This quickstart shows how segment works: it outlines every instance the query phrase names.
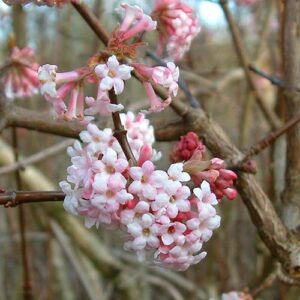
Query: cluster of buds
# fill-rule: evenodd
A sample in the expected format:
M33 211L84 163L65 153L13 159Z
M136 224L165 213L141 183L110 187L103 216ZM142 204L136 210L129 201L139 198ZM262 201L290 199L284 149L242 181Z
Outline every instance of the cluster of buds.
M4 0L4 4L5 3L8 5L20 4L23 5L30 3L32 3L38 6L61 7L66 4L71 2L71 0Z
M123 248L136 252L141 259L150 252L154 263L179 270L186 270L189 266L197 263L206 256L206 252L201 252L202 245L210 239L214 230L220 226L220 218L216 212L215 206L218 202L215 194L211 192L209 182L203 181L199 187L190 190L188 183L191 179L189 174L183 171L183 163L172 164L167 171L156 170L154 163L155 156L152 147L154 140L153 129L141 113L135 117L131 112L126 115L122 114L123 124L128 133L128 140L137 161L137 166L130 166L118 142L114 137L111 129L99 130L94 124L89 124L86 131L81 132L80 136L83 143L76 141L73 147L67 149L73 163L68 169L68 182L64 181L59 184L66 195L64 202L65 209L75 215L83 216L87 227L102 225L114 229L119 228L126 232L126 241Z
M133 39L139 35L156 28L156 22L149 16L144 13L141 8L122 3L121 7L125 12L123 21L120 25L112 34L108 43L107 52L98 54L92 57L88 62L87 66L69 72L57 73L57 66L53 65L45 65L40 67L38 71L38 76L42 84L41 91L47 100L53 104L56 113L61 117L67 120L79 119L78 120L90 121L94 115L107 115L113 112L120 111L124 108L123 105L111 103L109 95L111 90L117 95L121 94L124 89L124 81L130 79L133 69L142 77L144 86L151 106L147 112L156 112L160 111L170 104L172 95L177 95L179 71L175 64L170 62L167 66L149 67L134 61L133 60L136 48L142 43L136 43ZM85 97L84 92L84 86L86 82L97 84L98 90L96 97ZM162 86L166 91L169 98L164 101L157 96L152 85L154 84ZM129 63L125 64L119 63L126 58Z
M184 169L190 173L193 181L196 185L200 185L204 181L209 182L211 189L219 201L225 196L230 200L237 198L237 191L232 187L233 183L237 176L232 170L225 169L224 161L219 158L214 158L208 161L203 159L206 150L204 145L198 137L196 133L190 132L181 138L179 142L175 145L170 158L174 162L184 161Z
M166 46L167 53L173 60L180 60L189 49L192 41L196 36L200 30L198 19L194 16L192 8L188 6L180 0L157 0L151 16L158 22L158 29L160 34L159 38L159 42L157 50L158 54L162 55Z
M13 47L9 58L7 64L3 68L3 77L1 77L0 82L1 89L4 93L5 97L9 99L30 97L38 92L40 84L37 75L37 70L39 66L34 59L34 53L32 49L28 47L20 49L16 47Z

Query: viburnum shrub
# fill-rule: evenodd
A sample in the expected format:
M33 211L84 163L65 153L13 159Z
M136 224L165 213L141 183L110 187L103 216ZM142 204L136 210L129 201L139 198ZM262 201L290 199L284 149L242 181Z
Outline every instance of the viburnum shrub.
M83 217L86 227L99 226L109 229L121 229L124 233L124 249L136 252L140 259L149 256L155 264L180 270L184 270L202 260L207 255L202 249L203 244L211 238L214 230L220 226L220 218L215 207L224 195L230 200L235 198L237 194L232 186L237 174L225 168L224 161L218 158L204 160L206 149L196 133L190 132L177 143L171 155L172 164L165 170L157 169L156 162L162 154L153 148L154 139L154 130L144 114L158 112L169 106L178 91L179 70L173 61L166 62L166 66L150 66L143 63L138 59L137 50L148 45L141 40L146 32L158 30L160 36L158 51L162 54L164 44L169 56L175 60L182 58L199 29L197 20L194 16L192 9L180 1L157 0L151 16L145 14L141 8L124 3L121 4L122 21L109 36L106 49L91 56L85 65L74 70L63 72L55 65L46 64L39 67L33 60L33 51L29 48L20 49L13 47L1 83L6 86L5 92L8 98L31 96L38 88L47 101L52 104L57 117L68 121L83 122L87 128L80 133L80 140L67 150L72 165L67 168L67 180L60 182L60 186L65 194L64 207L69 213ZM131 79L132 74L140 78L149 101L149 108L135 115L131 112L118 114L125 107L117 101L117 96L123 93L126 82ZM109 128L99 129L92 121L95 117L113 115L115 130ZM41 5L60 6L70 1L46 1L32 1ZM85 87L88 83L96 86L96 95L86 95ZM168 97L161 99L156 92L156 87L162 88ZM31 1L6 1L10 3L26 3Z

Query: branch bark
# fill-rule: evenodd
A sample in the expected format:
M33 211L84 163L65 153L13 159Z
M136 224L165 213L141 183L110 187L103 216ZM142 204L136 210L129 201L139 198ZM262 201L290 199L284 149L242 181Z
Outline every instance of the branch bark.
M300 34L299 36L300 16L300 5L298 1L294 0L286 0L284 8L283 35L283 55L285 87L285 95L287 111L287 118L290 119L300 112L300 94L295 92L294 88L300 80L300 71L299 62L300 64L299 46ZM287 227L291 229L300 229L300 203L299 199L300 189L300 162L299 158L300 148L300 126L299 124L287 133L287 154L286 158L289 166L286 169L286 184L283 196L283 219Z

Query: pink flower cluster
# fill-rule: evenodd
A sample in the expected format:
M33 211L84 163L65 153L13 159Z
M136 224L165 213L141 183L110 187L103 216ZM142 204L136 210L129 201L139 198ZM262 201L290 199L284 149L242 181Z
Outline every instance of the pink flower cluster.
M158 29L160 34L157 51L159 55L163 54L165 46L169 56L175 60L180 60L189 49L192 41L196 36L200 30L198 19L193 16L193 9L180 0L157 0L152 14L153 18L158 21Z
M68 170L67 181L59 183L66 196L64 202L65 209L72 214L84 216L86 227L102 225L112 229L119 228L126 232L125 249L134 251L142 258L148 253L152 253L154 263L164 266L184 270L193 264L197 263L206 256L206 252L201 252L202 245L210 239L214 230L220 226L220 219L214 207L218 202L215 195L211 192L209 183L205 181L191 192L186 183L191 179L189 174L183 171L183 163L172 164L167 171L155 169L152 145L154 141L153 130L142 113L135 117L131 112L126 115L122 114L123 123L128 132L129 143L138 162L138 166L130 166L127 161L117 141L113 136L111 129L99 130L96 125L89 124L86 131L81 132L80 136L83 144L77 141L68 150L72 163Z
M28 47L20 49L17 47L13 47L9 58L7 64L4 68L4 76L0 80L1 91L3 89L5 96L9 99L29 97L37 93L40 85L37 75L38 64L34 61L34 53L32 49Z
M120 104L111 103L109 92L113 90L116 95L120 94L124 91L125 81L131 78L131 72L134 70L142 76L145 89L149 100L150 106L149 112L159 112L171 103L171 95L177 95L179 71L174 63L168 63L166 67L161 66L152 68L138 63L130 62L127 64L121 64L119 59L127 58L129 59L137 46L134 40L128 44L128 41L142 33L156 29L156 23L137 6L131 6L127 4L122 4L121 7L126 12L122 23L112 34L109 41L107 51L112 54L110 56L105 53L100 53L92 57L86 66L69 72L57 73L57 66L48 64L40 67L38 71L38 77L42 84L41 91L47 100L53 104L55 111L57 115L67 120L71 120L75 119L89 121L96 115L105 116L117 111L121 111L124 107ZM86 82L97 84L98 88L96 97L84 97L84 87ZM157 96L151 84L156 84L162 86L168 92L169 98L163 101Z
M224 161L219 158L214 158L209 161L202 160L205 153L205 147L199 139L196 133L190 131L187 135L183 136L175 146L171 155L171 160L174 162L185 161L184 167L191 175L192 179L196 185L200 185L204 181L209 182L211 189L219 201L225 196L230 200L237 198L237 191L233 187L233 183L237 176L234 172L225 168Z

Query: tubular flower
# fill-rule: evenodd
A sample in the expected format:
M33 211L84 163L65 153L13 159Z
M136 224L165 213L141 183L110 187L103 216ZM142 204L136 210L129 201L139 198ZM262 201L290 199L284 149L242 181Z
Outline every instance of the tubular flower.
M41 83L41 93L45 96L46 100L53 104L55 111L59 117L69 120L77 119L82 120L84 119L84 93L83 88L84 82L84 78L90 74L90 70L87 68L82 68L72 71L61 73L56 72L58 66L52 65L47 64L42 66L38 70L38 77ZM66 98L69 97L68 105L65 104ZM57 89L57 85L61 86Z
M168 55L175 60L180 60L189 49L192 41L198 33L200 29L198 23L198 19L194 17L192 8L183 3L181 0L157 0L151 16L158 22L158 30L160 34L159 39L159 43L157 49L158 54L162 56L165 44Z
M6 67L4 67L4 76L0 78L0 82L1 90L3 90L5 95L8 99L20 98L29 97L37 93L40 84L37 75L38 64L34 62L34 53L32 49L28 47L20 49L16 47L13 47Z
M67 180L59 183L66 196L64 202L65 209L72 214L84 217L85 225L89 227L101 225L112 229L121 228L126 235L124 249L136 252L139 257L143 258L148 252L152 253L154 263L163 266L183 270L203 259L207 254L201 251L202 245L210 239L214 230L220 226L220 219L214 207L218 203L215 194L211 192L209 183L205 181L197 188L191 191L187 183L191 180L190 176L185 172L183 163L172 164L167 171L157 170L153 161L153 152L152 145L154 141L153 129L143 114L134 115L130 112L126 115L121 114L123 125L127 130L129 143L138 162L138 166L129 165L111 129L99 130L95 124L89 124L86 131L81 132L80 137L83 143L75 142L73 147L68 149L72 164L67 170L68 174Z

